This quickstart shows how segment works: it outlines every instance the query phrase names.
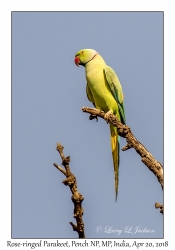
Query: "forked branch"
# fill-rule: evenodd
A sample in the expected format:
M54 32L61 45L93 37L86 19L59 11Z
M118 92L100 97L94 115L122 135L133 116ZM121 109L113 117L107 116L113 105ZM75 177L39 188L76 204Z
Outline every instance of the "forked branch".
M66 179L62 181L64 185L69 186L72 193L72 198L71 196L72 201L74 204L74 217L76 220L77 225L71 222L69 222L71 225L73 229L73 230L77 232L79 236L79 238L85 238L84 225L83 219L82 218L84 210L83 211L82 205L82 201L84 200L83 196L79 193L77 186L76 178L71 171L69 165L70 160L70 156L65 157L63 151L64 147L59 143L57 143L57 148L56 148L60 155L62 160L62 165L63 165L65 169L64 169L56 164L57 163L52 164L66 176Z

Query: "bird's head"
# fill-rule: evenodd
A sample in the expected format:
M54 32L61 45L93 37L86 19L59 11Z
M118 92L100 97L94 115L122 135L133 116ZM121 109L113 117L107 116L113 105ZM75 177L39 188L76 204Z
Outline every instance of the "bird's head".
M81 65L84 66L96 56L99 53L92 49L84 49L82 50L81 50L76 53L74 61L77 66Z

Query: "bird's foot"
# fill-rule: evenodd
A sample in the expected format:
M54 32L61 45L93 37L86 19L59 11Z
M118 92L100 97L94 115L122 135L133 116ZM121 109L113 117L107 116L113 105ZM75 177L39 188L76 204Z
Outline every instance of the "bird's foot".
M104 118L106 121L108 125L109 122L109 117L112 113L110 110L105 114Z
M90 120L96 119L96 123L98 120L98 116L96 115L91 114L89 117Z

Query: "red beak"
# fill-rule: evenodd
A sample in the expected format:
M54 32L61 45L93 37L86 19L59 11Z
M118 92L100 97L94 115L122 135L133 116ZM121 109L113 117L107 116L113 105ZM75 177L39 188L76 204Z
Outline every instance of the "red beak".
M74 60L75 63L78 67L80 63L81 62L79 57L77 55Z

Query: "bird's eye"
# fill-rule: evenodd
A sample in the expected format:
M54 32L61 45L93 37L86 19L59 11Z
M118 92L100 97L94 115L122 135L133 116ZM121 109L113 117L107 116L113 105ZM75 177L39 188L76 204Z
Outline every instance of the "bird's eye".
M85 51L82 51L82 55L84 52Z

